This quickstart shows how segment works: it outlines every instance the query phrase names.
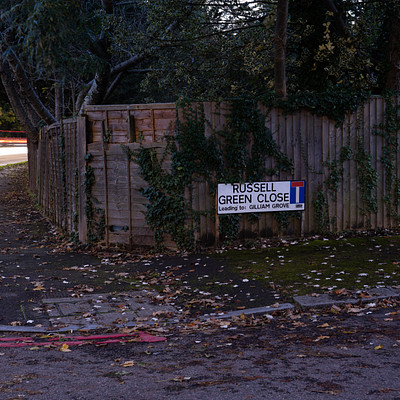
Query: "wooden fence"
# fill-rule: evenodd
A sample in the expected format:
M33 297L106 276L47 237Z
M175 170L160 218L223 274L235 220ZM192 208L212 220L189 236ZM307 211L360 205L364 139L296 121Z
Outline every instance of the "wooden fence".
M29 145L29 160L31 183L39 204L54 223L71 233L76 233L83 242L96 230L103 230L105 243L121 243L133 246L154 244L154 233L145 221L146 201L139 190L147 185L140 176L138 165L126 155L126 148L134 150L144 146L154 148L161 156L165 147L164 136L173 134L177 117L176 104L155 104L149 105L88 106L85 115L43 129L37 146ZM293 161L293 174L281 171L270 180L306 180L306 208L301 219L293 218L284 230L271 213L263 213L257 221L241 218L241 236L297 236L315 233L322 229L334 232L397 227L399 207L396 197L399 190L388 187L388 173L394 185L398 185L400 174L400 164L397 140L400 132L395 133L390 149L390 164L394 168L388 169L388 138L375 133L376 128L385 121L385 100L376 96L355 112L348 115L340 128L334 121L303 111L286 116L279 110L259 107L279 149ZM228 104L203 103L207 134L224 128L229 113ZM216 200L210 195L207 182L200 182L193 186L192 207L195 211L212 210ZM218 236L218 217L202 215L196 237L200 242L213 243ZM367 187L368 179L377 175L374 187ZM274 167L274 160L268 159L266 168ZM89 205L92 209L88 220Z

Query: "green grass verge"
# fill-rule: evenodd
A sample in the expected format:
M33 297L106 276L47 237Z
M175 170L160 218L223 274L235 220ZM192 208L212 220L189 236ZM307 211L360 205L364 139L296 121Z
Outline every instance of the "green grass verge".
M225 260L232 272L239 272L247 277L255 278L265 284L275 287L277 291L286 296L320 293L343 288L351 290L366 289L373 287L396 286L400 284L400 235L395 236L342 238L335 240L317 240L305 241L294 244L287 244L279 247L260 250L231 250L220 255Z
M0 170L8 168L11 168L17 166L24 165L28 163L28 161L24 161L22 162L16 163L4 165L5 166L0 166Z

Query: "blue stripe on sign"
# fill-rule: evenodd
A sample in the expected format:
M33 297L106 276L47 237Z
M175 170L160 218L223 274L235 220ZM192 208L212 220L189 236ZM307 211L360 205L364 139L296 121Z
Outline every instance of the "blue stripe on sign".
M290 204L294 204L303 203L305 202L305 190L304 186L302 187L296 186L298 187L291 187L290 190Z

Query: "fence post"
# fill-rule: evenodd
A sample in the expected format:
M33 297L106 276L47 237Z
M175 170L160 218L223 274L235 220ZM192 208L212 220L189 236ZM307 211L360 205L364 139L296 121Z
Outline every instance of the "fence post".
M86 164L86 160L85 158L87 150L87 122L85 116L81 116L77 118L77 129L76 133L77 137L78 174L79 196L78 205L79 203L79 219L78 226L79 236L79 240L84 243L87 242L87 221L85 208L86 204L85 184Z

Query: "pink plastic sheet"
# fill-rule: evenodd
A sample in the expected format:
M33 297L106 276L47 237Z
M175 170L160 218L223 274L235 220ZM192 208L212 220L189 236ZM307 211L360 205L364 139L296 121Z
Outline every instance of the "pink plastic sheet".
M78 336L71 335L67 336L57 336L46 338L46 341L36 341L34 337L16 337L0 338L0 347L5 348L35 346L58 346L69 345L67 346L92 344L99 345L117 343L125 343L137 341L141 342L152 343L164 341L168 338L164 337L151 335L146 332L136 332L129 334L108 334L100 335Z

